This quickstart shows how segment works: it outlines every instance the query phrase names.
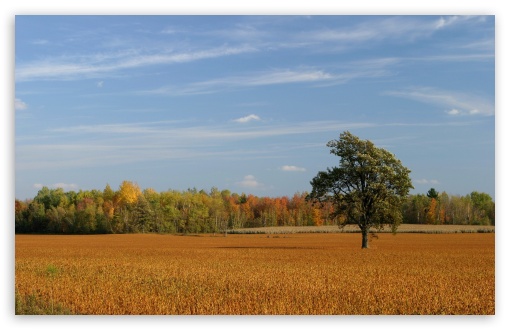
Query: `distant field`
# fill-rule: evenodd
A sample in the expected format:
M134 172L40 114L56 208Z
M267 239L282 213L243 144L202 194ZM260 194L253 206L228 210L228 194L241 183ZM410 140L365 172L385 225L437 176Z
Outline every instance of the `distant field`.
M245 234L277 234L300 233L345 233L360 232L360 229L355 225L347 225L341 230L338 226L300 226L296 227L292 226L284 227L270 227L233 229L230 233ZM495 226L460 225L432 225L410 224L403 224L398 227L397 233L491 233L495 232ZM391 232L391 228L386 228L382 231L372 230L372 232Z
M361 250L361 235L348 233L317 234L313 233L289 233L284 235L255 234L249 235L205 235L187 236L143 234L72 236L34 235L15 235L15 285L17 314L206 314L250 315L269 314L290 315L311 314L489 314L495 314L495 233L429 234L402 233L397 235L382 233L371 239L370 249Z

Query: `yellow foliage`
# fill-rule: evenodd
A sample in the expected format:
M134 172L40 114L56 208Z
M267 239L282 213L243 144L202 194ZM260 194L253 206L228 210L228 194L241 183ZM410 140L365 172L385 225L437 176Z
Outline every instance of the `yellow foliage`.
M322 216L321 214L321 210L317 208L313 208L313 221L315 226L322 226L323 222Z
M123 181L119 188L119 194L121 202L127 204L133 204L137 201L139 196L142 194L140 189L138 185L129 181Z
M431 198L430 201L429 208L427 212L427 223L430 224L435 224L436 220L436 212L437 202L435 198Z

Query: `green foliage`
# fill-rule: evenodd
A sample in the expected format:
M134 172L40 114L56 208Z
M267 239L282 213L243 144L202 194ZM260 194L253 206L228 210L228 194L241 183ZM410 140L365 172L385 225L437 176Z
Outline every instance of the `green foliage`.
M485 193L480 193L475 191L468 195L464 196L453 195L451 196L444 192L438 195L437 199L431 198L421 194L408 196L402 207L405 223L422 224L427 223L427 219L432 220L434 224L473 225L495 225L495 204L490 196Z
M434 188L431 188L427 193L427 197L435 199L438 199L439 194L438 193Z
M59 270L56 266L52 265L48 265L46 268L45 272L49 278L53 279L54 278L58 275L59 271Z
M384 149L375 147L371 141L362 140L348 132L343 132L339 139L330 141L327 145L330 149L330 153L339 157L339 166L322 171L311 181L312 189L309 199L315 201L322 202L329 201L335 204L335 216L345 216L346 220L343 224L357 224L363 233L362 248L368 247L367 235L371 227L382 228L386 223L396 230L402 219L401 207L411 188L413 188L409 175L410 171L392 154Z
M15 200L15 233L95 234L144 232L167 233L224 233L235 229L277 226L306 226L347 224L346 218L339 214L332 201L324 198L320 205L314 205L306 192L295 194L291 197L259 197L251 195L232 193L227 190L220 191L214 187L209 191L193 189L182 191L172 190L157 192L151 188L140 191L132 184L125 182L125 186L135 187L136 202L126 203L119 190L115 191L108 186L102 191L98 190L61 193L60 189L42 188L35 199L25 201ZM495 224L495 205L489 195L477 192L464 196L450 196L444 192L439 195L434 215L434 223L449 224ZM430 198L422 194L406 196L401 209L403 223L426 224L427 213L430 209Z
M34 294L24 295L20 295L16 290L15 295L15 315L70 315L75 314L69 309L64 307L60 304L54 304L45 300L41 297Z

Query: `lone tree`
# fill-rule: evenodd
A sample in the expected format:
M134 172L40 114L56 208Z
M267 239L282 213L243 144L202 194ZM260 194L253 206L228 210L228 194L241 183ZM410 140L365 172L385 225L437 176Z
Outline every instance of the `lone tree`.
M409 191L413 187L409 176L410 170L403 166L400 161L392 154L384 149L375 147L373 143L367 140L362 140L347 131L339 135L339 139L328 142L327 146L331 148L330 153L340 157L339 166L320 171L311 181L312 191L307 198L315 202L332 202L335 207L334 216L343 215L345 220L341 223L340 227L350 224L358 224L362 234L362 248L368 248L368 235L371 227L381 229L386 225L390 225L394 234L402 219L401 206Z

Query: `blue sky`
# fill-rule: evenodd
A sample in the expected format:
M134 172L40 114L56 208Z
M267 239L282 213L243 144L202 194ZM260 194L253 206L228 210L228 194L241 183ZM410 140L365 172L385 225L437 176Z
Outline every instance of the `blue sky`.
M282 196L311 190L310 181L320 170L337 165L338 159L330 155L326 143L346 130L392 152L410 169L415 193L424 193L431 188L451 194L464 195L476 190L495 196L495 16L93 16L20 16L15 18L15 198L32 198L42 186L72 190L103 189L108 182L115 190L124 179L137 182L141 188L153 188L158 191L193 188L208 190L213 187L263 196Z

